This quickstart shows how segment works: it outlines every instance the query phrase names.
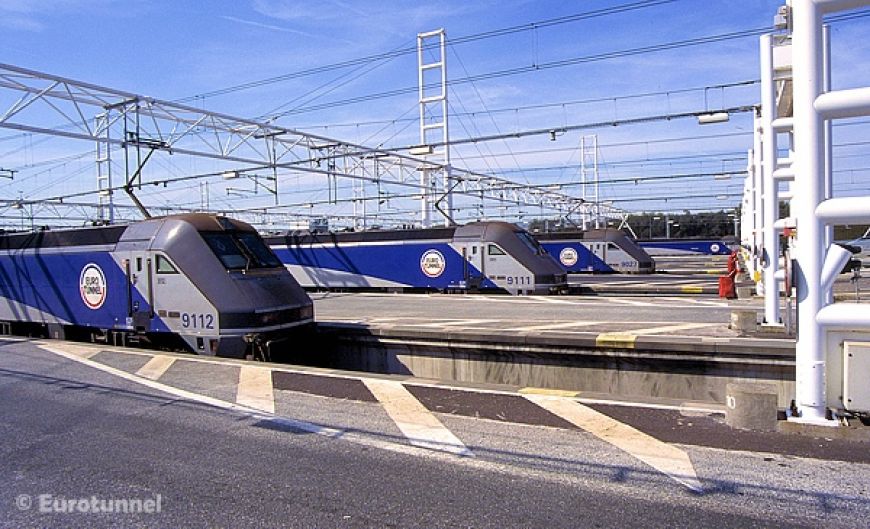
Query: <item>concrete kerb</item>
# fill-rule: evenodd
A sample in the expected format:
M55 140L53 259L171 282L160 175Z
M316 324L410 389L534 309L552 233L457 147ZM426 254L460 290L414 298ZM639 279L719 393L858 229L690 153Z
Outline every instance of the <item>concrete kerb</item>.
M558 330L538 333L505 331L495 335L489 332L452 330L447 333L431 329L340 324L336 326L321 322L319 327L324 344L329 343L335 352L336 368L359 370L360 361L369 369L399 369L419 377L443 379L448 381L514 384L561 390L602 393L633 398L657 397L725 404L727 382L767 382L777 384L779 407L785 407L793 395L794 363L793 344L789 340L652 335L632 335L625 333L562 333Z
M350 335L356 337L372 336L381 338L421 340L431 343L440 342L446 344L471 343L521 346L553 346L563 348L588 348L608 350L634 350L696 353L712 355L721 354L752 355L786 360L794 358L794 341L790 339L738 337L710 337L663 335L633 335L633 346L624 348L610 343L602 347L598 339L603 334L621 334L592 332L564 333L553 331L528 332L524 331L500 331L496 334L488 332L468 331L452 329L446 332L415 327L388 325L373 326L358 324L319 322L317 331L329 335Z

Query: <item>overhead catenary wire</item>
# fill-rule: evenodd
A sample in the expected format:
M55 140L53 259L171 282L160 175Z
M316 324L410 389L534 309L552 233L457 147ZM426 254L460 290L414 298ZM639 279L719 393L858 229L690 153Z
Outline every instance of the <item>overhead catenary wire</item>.
M665 96L717 89L751 86L760 83L760 79L751 79L742 81L717 83L709 85L669 90L663 90L613 96L578 99L535 104L504 108L490 109L485 109L481 111L453 112L450 117L472 117L485 113L491 115L506 113L513 113L530 110L540 110L552 108L558 108L606 102L611 102L660 96ZM359 122L333 123L320 125L301 126L295 127L299 130L342 128L377 125L392 123L396 122L396 119L374 120ZM406 118L410 121L417 121L418 118Z
M457 37L449 41L454 44L463 44L512 34L520 32L533 31L539 29L613 14L617 14L672 3L677 0L643 0L606 8L599 9L518 25ZM294 79L382 60L413 54L417 52L416 46L408 46L384 52L298 71L239 84L198 94L180 99L177 102L187 102L202 98L213 97Z
M448 81L448 84L462 84L476 81L493 79L583 64L677 49L751 37L756 37L771 31L770 27L761 27L656 44L539 63L489 72L468 77L458 78ZM414 93L419 87L413 86L322 103L278 114L277 117L310 112L339 106L343 106ZM828 22L840 22L870 16L870 11L861 11L856 13L831 18Z

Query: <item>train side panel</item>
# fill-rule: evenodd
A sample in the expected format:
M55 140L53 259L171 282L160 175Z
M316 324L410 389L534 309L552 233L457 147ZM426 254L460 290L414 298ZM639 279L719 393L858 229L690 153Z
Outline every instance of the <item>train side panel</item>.
M114 328L127 329L127 298L126 277L107 249L89 250L79 248L75 250L65 249L20 250L0 253L0 293L2 300L0 307L0 319L24 322L82 326L109 329ZM134 301L146 303L141 296Z
M639 245L651 255L668 255L672 256L683 255L727 255L731 253L731 248L724 242L720 240L666 240L640 241Z
M270 243L273 250L302 286L320 288L411 288L444 290L468 288L467 276L479 273L478 269L464 257L456 245L443 240L434 241L402 241L332 244L315 243L298 245ZM484 286L493 287L490 282L484 281Z
M541 241L541 244L548 253L554 257L567 273L588 273L592 272L607 273L611 273L615 271L602 258L597 255L584 244L580 242L572 241Z

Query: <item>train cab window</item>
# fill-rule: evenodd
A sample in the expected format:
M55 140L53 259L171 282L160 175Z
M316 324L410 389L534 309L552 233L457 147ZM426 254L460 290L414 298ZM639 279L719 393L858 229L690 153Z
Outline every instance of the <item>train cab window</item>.
M226 233L217 232L215 233L202 233L202 236L205 241L226 268L230 270L242 270L247 268L248 264L248 259L243 253L241 249L236 243L231 235Z
M244 247L255 259L259 267L272 268L283 267L282 263L274 253L256 233L238 233L237 237Z
M165 256L158 254L156 257L156 274L178 274L179 272L175 267Z
M610 250L618 250L618 247L613 243L607 243L607 249Z
M272 250L268 248L258 234L247 232L237 233L213 232L203 232L202 237L228 270L247 270L253 268L276 268L283 266Z
M490 256L497 255L506 255L506 254L501 248L494 244L489 244L488 247L488 253Z
M535 253L542 256L545 252L542 246L530 235L526 232L522 231L517 231L519 232L515 232L516 236L531 250Z

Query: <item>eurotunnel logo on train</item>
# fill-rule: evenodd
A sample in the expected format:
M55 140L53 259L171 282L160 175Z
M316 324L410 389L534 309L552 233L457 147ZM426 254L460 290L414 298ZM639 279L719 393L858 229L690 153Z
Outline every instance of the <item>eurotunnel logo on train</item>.
M720 247L719 244L715 243L712 243L710 247L712 253L717 253L720 251Z
M575 265L578 260L578 254L575 248L567 247L562 249L559 255L559 259L562 264L569 267Z
M104 273L99 266L93 263L89 263L83 269L80 276L80 294L85 305L94 310L99 309L105 302L107 295L107 284Z
M431 278L439 277L444 271L446 267L446 262L444 257L438 250L430 249L423 254L421 258L420 264L422 272L427 276Z

